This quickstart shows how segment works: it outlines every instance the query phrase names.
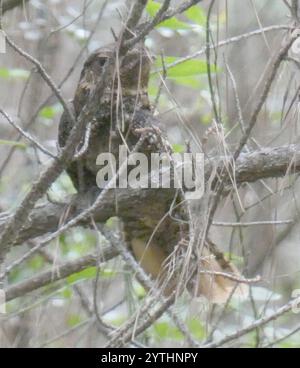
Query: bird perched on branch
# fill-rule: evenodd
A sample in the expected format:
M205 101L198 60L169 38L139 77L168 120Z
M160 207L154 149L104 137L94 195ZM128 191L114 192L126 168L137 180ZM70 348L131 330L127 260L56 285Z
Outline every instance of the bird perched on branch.
M153 115L148 97L148 85L151 66L152 62L151 57L143 44L139 44L127 52L124 57L119 57L116 44L96 50L90 55L84 64L72 104L75 118L78 117L103 76L104 72L109 73L109 83L104 85L100 100L97 104L93 121L87 121L86 126L90 125L91 129L86 134L78 148L79 158L71 163L67 170L78 192L87 191L96 186L96 178L99 168L96 164L96 159L99 154L105 152L110 152L119 158L119 146L125 143L129 151L133 149L139 140L142 131L147 131L145 140L139 150L144 153L159 152L164 151L170 153L170 147L159 127L159 121ZM176 262L184 259L188 244L188 228L184 205L179 206L180 198L176 200L166 196L166 200L153 203L151 207L143 206L143 202L137 204L136 211L127 213L122 215L125 238L133 254L144 270L157 281L164 289L164 293L168 294L176 288L179 278ZM237 271L214 246L207 245L203 251L203 260L198 262L201 268L208 270L208 274L197 275L197 270L186 272L186 278L185 285L195 284L196 295L204 295L213 302L224 302L230 294L235 284L230 280L221 276L211 275L215 271L238 275ZM59 127L59 146L64 148L72 127L72 122L68 121L67 114L63 114ZM188 279L196 275L197 283Z

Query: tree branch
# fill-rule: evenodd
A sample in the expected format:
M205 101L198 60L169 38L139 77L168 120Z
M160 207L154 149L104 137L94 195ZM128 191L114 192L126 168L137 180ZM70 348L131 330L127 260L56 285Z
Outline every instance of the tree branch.
M58 281L63 279L67 277L72 274L79 272L86 268L92 266L96 266L100 262L106 262L118 255L118 252L112 247L106 247L102 252L100 257L95 254L90 254L83 256L78 259L66 262L55 268L43 272L35 276L10 287L6 291L6 302L22 296L27 293L47 285L50 283Z
M235 170L235 176L237 183L250 182L254 182L260 179L281 177L287 174L292 174L300 172L300 145L291 145L272 148L268 148L250 153L242 154L236 163ZM170 202L174 197L175 189L129 189L110 190L102 201L93 215L96 221L104 223L107 219L116 215L126 218L136 218L139 212L137 209L149 208L153 203ZM97 195L96 193L89 193L82 195L77 194L70 198L70 202L65 204L59 204L47 203L33 210L29 221L23 226L17 239L16 244L20 244L30 239L38 237L57 230L59 226L61 217L67 212L66 222L81 213L93 203ZM205 177L208 178L212 171L215 159L205 162ZM222 172L225 163L221 158L217 164L218 167L217 172ZM0 218L0 231L4 228L5 224ZM229 176L227 176L226 184L231 185ZM118 211L116 214L116 199L118 204ZM87 225L85 219L80 225Z
M252 323L245 327L219 340L220 341L209 343L201 347L205 348L217 348L223 346L228 343L234 341L256 329L256 328L261 327L267 324L272 321L276 320L283 315L291 311L295 307L299 305L300 298L292 300L287 303L283 306L277 309L277 311L269 315L264 316L261 318L256 320Z
M18 6L21 6L30 0L4 0L3 3L2 8L2 12L3 14L8 11L13 9Z

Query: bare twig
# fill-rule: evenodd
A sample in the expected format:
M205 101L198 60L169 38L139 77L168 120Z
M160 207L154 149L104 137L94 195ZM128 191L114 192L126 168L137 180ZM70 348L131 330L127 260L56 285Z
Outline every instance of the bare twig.
M134 31L137 25L141 18L148 1L146 0L135 0L131 8L129 16L125 26L125 30L122 38L123 42L131 37L132 37Z
M259 114L268 96L276 75L281 64L290 48L296 39L297 39L298 35L294 33L285 43L273 59L271 63L270 74L266 82L262 92L258 100L258 102L250 118L244 134L241 139L238 147L233 156L234 160L238 158L248 139L253 129L256 124Z
M137 276L138 279L146 289L150 290L154 297L156 301L158 300L164 304L163 311L166 311L170 316L170 317L178 328L183 334L186 338L190 346L194 346L195 347L199 345L193 338L183 322L173 309L167 309L173 299L173 296L169 299L164 297L161 290L154 284L150 278L143 270L134 258L131 253L127 250L118 233L110 233L104 230L104 234L114 246L123 258L126 263L134 272ZM131 341L134 335L136 337L136 329L130 330L128 332L128 325L127 325L115 335L113 337L109 342L109 347L123 345L127 341ZM143 326L146 329L148 325L147 324ZM143 328L140 332L144 331Z
M134 38L127 43L126 46L130 48L131 47L135 44L142 40L144 37L150 33L152 29L154 29L156 25L160 23L162 18L163 18L169 7L171 0L165 0L164 2L155 16L151 22L145 26L141 32Z
M296 334L300 331L300 327L299 325L290 332L284 336L280 338L278 338L263 346L263 348L269 348L275 346L273 345L277 345L282 342L288 339ZM298 346L298 343L297 344Z
M254 330L267 324L272 321L276 320L285 314L291 311L295 306L299 305L300 297L296 299L292 300L277 310L276 312L269 315L261 318L248 325L248 326L239 330L234 333L223 338L216 342L213 342L205 345L202 347L209 348L215 348L223 346L228 343L237 340L243 336Z
M71 122L75 125L76 124L75 119L73 113L70 109L68 104L64 98L63 98L59 89L55 84L51 77L48 74L43 66L39 61L22 49L12 41L8 35L6 35L6 38L7 42L15 51L26 59L36 67L38 72L50 88L54 93L58 100L62 105L67 114L70 121Z
M209 44L209 49L214 49L224 47L238 42L243 41L249 38L257 36L264 32L264 33L277 31L292 30L296 28L288 25L276 25L272 26L266 27L256 30L226 39L219 42L214 45ZM200 56L205 55L207 47L205 46L199 50L187 56L180 58L172 63L166 65L167 69L174 67L187 61L196 58Z
M41 144L27 132L24 131L17 123L13 121L5 111L0 108L0 114L2 114L9 123L12 126L24 137L40 150L40 151L49 156L55 159L57 157L53 154L46 148Z
M193 0L185 1L180 5L177 8L168 10L171 1L165 0L163 4L154 18L150 21L140 25L138 35L132 39L125 43L124 47L129 49L148 35L158 24L175 16L182 13L203 0Z
M215 120L216 120L217 124L221 124L221 122L219 118L218 109L217 105L213 86L211 69L210 60L210 44L211 34L210 23L212 11L214 6L215 0L211 0L208 11L206 25L206 53L207 71L208 81L210 93L211 100L213 108Z
M109 0L105 0L100 10L94 26L85 44L81 49L75 59L73 63L64 77L58 85L59 90L69 78L74 71L76 66L80 60L83 54L93 37L96 31L98 25L102 18L107 6ZM40 110L48 104L52 97L53 97L54 93L50 94L36 110L32 116L28 119L28 123L26 123L26 129L28 129L35 121L37 117ZM9 162L13 154L16 149L16 146L13 146L9 151L5 160L2 165L0 169L0 177L5 168ZM16 139L18 142L21 138L20 134Z
M242 223L236 222L231 223L229 222L213 222L212 224L213 226L226 227L249 227L253 226L270 225L282 225L293 224L294 222L294 220L289 220L277 221L273 220L275 221L267 221L247 222L240 222Z
M220 276L222 277L241 284L255 284L260 282L261 281L261 277L259 276L256 277L251 279L241 277L237 277L229 273L213 271L205 270L197 270L197 273L201 274L205 274L215 276Z

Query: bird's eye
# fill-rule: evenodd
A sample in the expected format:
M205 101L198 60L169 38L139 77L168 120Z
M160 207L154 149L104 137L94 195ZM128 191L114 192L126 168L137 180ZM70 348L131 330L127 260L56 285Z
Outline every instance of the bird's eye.
M107 60L106 58L98 58L98 63L102 68L104 66Z

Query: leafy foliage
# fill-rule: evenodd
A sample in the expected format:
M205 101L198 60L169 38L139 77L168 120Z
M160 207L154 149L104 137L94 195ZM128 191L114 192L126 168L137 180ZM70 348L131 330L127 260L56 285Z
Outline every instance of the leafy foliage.
M17 80L26 80L29 78L30 72L26 70L22 69L16 69L4 68L0 68L0 78L10 80L8 79Z

